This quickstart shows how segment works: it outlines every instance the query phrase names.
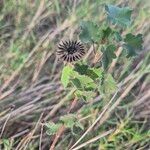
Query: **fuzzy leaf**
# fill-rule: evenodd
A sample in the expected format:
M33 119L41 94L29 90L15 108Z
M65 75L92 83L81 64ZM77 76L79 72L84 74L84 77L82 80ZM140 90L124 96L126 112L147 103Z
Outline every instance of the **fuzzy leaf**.
M128 34L127 34L124 40L125 44L124 43L124 47L127 51L128 55L128 57L136 55L138 51L142 49L142 42L143 44L142 34L134 35L130 33Z
M65 88L66 88L70 80L70 77L72 73L73 70L74 69L69 66L65 66L62 71L61 80L62 83Z
M114 39L118 42L122 41L122 38L120 33L116 31L114 33Z
M96 87L96 85L93 80L89 77L85 75L80 75L76 78L78 78L82 86L82 90L89 91L94 90Z
M86 101L89 101L95 97L96 95L97 94L93 91L84 91L82 96L84 97L82 98Z
M71 80L74 86L78 89L82 89L82 86L80 80L77 78L75 78Z
M58 123L60 124L56 124L52 122L48 122L50 123L45 123L46 128L47 126L47 131L45 132L49 135L53 135L56 134L56 133L61 126L63 124Z
M75 124L77 120L75 115L73 114L67 114L69 115L65 115L61 117L60 116L60 120L64 123L65 126L69 128L73 128L73 127Z
M75 64L74 71L78 72L80 75L86 75L86 73L88 69L88 65L80 64Z
M83 99L84 101L88 101L94 97L95 97L96 93L93 91L84 91L86 90L82 91L78 90L75 92L75 95L79 98Z
M106 48L102 49L103 54L102 61L102 62L104 69L107 69L109 65L112 61L115 57L116 58L115 52L116 48L116 46L112 44L108 45Z
M112 93L117 89L117 85L115 80L114 79L111 74L107 74L106 73L105 78L103 82L104 83L100 85L100 92L102 92L104 94L108 95Z
M81 31L81 32L79 36L80 40L84 43L90 43L97 42L100 38L101 36L99 32L99 28L98 25L93 23L94 22L88 21L83 21L80 23Z
M95 70L97 69L88 69L86 75L90 77L90 78L94 80L98 78L99 77L101 72L100 73L100 69Z
M106 5L105 8L106 11L108 16L107 16L109 21L110 21L114 24L116 24L123 27L129 26L131 23L131 15L132 11L129 7L125 7L121 8L116 6L110 5Z
M79 73L81 75L85 75L91 78L91 79L95 80L101 76L102 70L98 68L90 68L89 66L85 65L81 64L83 65L77 64L76 63L74 70L75 71Z
M81 84L86 85L90 83L93 83L93 80L89 77L85 75L78 75L77 77L81 83Z
M118 42L122 40L121 34L117 31L113 29L110 29L112 28L105 26L107 27L103 27L102 31L103 35L102 40L103 45L105 43L110 43L114 40Z
M103 36L102 38L102 42L105 42L105 40L108 40L110 36L113 32L111 28L109 27L104 27L102 30Z
M117 86L116 82L112 76L113 75L109 74L106 76L105 83L105 91L106 93L110 93L114 92L117 88Z
M90 68L92 69L88 69L92 71L97 75L94 76L98 77L101 77L102 75L103 70L99 68Z

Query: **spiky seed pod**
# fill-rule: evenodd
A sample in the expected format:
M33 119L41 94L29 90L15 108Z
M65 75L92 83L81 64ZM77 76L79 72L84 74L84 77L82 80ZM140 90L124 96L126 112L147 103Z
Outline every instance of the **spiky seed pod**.
M58 47L57 53L58 57L64 61L69 62L71 62L76 61L81 59L85 53L84 47L83 44L77 41L72 41L68 40L70 41L65 41L59 44Z

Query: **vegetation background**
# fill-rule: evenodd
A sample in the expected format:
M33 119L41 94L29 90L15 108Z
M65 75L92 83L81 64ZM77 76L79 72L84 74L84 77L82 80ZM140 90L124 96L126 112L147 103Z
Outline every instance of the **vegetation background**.
M148 0L94 0L0 0L0 149L5 150L44 150L53 149L52 145L58 150L70 149L75 150L80 149L93 150L97 149L102 150L146 150L150 149L150 77L149 75L150 65L150 1ZM134 20L131 27L126 30L132 34L142 33L144 41L143 46L143 50L137 57L130 59L121 58L123 63L112 62L110 69L117 83L118 87L121 85L121 96L116 99L111 105L108 105L111 100L110 96L106 101L102 100L100 94L90 101L84 102L79 100L74 106L72 99L72 89L67 88L65 91L61 83L60 78L63 66L63 63L57 59L56 55L57 45L62 39L77 39L79 34L78 26L81 20L90 20L95 21L101 24L106 16L104 9L104 4L111 4L123 7L128 6L133 9L132 20ZM77 116L79 128L75 127L72 131L72 128L59 128L57 123L59 118L67 114L70 106L73 106L71 112ZM93 45L87 49L86 60L90 64L93 58ZM92 130L88 130L100 115L100 118ZM57 124L49 124L50 120ZM83 139L81 137L87 132ZM120 61L119 55L117 61ZM72 125L72 121L68 126ZM55 136L55 132L59 137Z

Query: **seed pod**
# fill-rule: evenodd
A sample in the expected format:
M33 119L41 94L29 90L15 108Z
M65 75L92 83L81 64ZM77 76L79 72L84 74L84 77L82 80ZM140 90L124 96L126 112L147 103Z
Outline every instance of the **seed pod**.
M84 47L82 43L76 41L72 41L68 40L70 41L65 41L59 44L58 47L57 53L58 57L64 61L69 62L71 62L76 61L81 59L85 53Z

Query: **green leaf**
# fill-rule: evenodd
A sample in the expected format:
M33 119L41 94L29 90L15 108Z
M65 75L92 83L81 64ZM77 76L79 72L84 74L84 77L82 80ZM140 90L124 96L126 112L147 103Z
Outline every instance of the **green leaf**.
M86 85L90 83L93 83L93 80L89 77L85 75L79 75L79 74L76 76L81 83L81 84Z
M103 57L102 58L102 62L104 69L107 69L109 65L112 61L115 57L116 58L115 52L116 48L116 46L112 44L109 45L105 48L102 49Z
M65 88L66 88L70 80L70 77L72 73L73 69L73 68L69 66L65 66L62 71L61 80L62 83Z
M88 69L86 75L90 77L90 78L94 80L98 78L100 76L100 69L97 70L97 71L93 69ZM98 70L99 72L99 73L97 72Z
M98 78L102 76L102 72L104 71L100 68L93 68L89 69L89 70L94 72L96 77L98 77Z
M101 76L102 70L99 68L90 68L89 66L82 64L83 65L77 64L76 63L74 70L75 71L79 73L81 75L85 75L89 77L94 80L95 80Z
M82 86L80 80L77 78L75 78L71 80L74 86L78 89L82 89Z
M5 146L5 147L9 147L10 143L9 139L2 139L2 141Z
M83 98L85 101L89 101L95 97L96 95L97 94L93 91L84 91L82 94Z
M120 42L122 39L121 34L116 30L112 29L106 25L103 27L102 28L102 34L103 32L102 42L100 43L105 44L114 42L114 40L118 42Z
M142 34L140 34L136 35L136 36L130 33L128 34L127 34L124 40L124 42L125 42L129 45L133 47L133 48L137 50L142 49L142 45L143 39L142 38Z
M61 117L60 118L60 119L64 124L67 128L73 128L73 127L75 124L77 120L75 115L73 114L67 114L69 115L65 115Z
M103 85L105 77L105 72L103 71L101 75L100 81L100 85Z
M142 49L142 42L143 44L142 34L134 35L130 33L128 34L127 34L124 40L125 44L124 43L124 47L127 51L128 55L128 57L133 56L135 56L136 55L138 51Z
M3 144L3 149L6 150L12 150L12 142L8 139L3 139L1 140Z
M108 28L103 29L103 38L106 38L113 32L111 28L110 27L106 27Z
M97 86L96 85L93 80L89 77L85 75L78 75L77 77L81 84L82 88L82 90L88 91L96 89Z
M125 7L121 8L116 6L110 5L106 5L105 8L106 11L108 16L107 16L109 21L113 22L112 23L112 24L116 24L123 27L129 26L131 23L131 15L132 11L129 7Z
M114 39L118 42L122 41L122 38L119 32L115 31L114 34Z
M83 91L79 90L76 90L74 94L79 98L81 98L83 94Z
M117 89L117 85L115 80L114 79L111 74L109 74L106 76L105 83L105 91L108 93L112 93Z
M94 22L88 21L83 21L80 23L81 31L81 32L79 36L80 40L84 43L89 43L98 42L96 41L100 40L101 34L100 34L98 25L93 23Z
M83 99L84 101L88 101L95 97L96 95L97 94L93 91L84 91L86 90L82 91L78 90L75 92L75 95L79 98Z
M48 122L50 123L45 123L46 128L47 126L47 131L45 132L49 135L53 135L56 134L59 129L62 125L63 124L58 123L60 124L56 124L52 122Z
M74 71L78 72L80 75L86 75L87 71L89 66L88 65L80 64L76 63L78 64L75 64L74 69Z
M100 69L96 69L90 68L92 69L87 69L86 65L78 65L80 64L76 65L75 66L73 73L71 77L73 77L70 80L75 87L79 90L84 91L84 90L86 91L95 90L97 87L96 83L94 83L94 80L100 77L101 71ZM82 69L83 67L83 71ZM80 72L77 72L78 71Z
M117 84L115 80L114 79L111 74L107 74L106 73L105 78L103 82L104 83L100 85L100 92L102 92L104 94L109 95L113 93L117 88Z

